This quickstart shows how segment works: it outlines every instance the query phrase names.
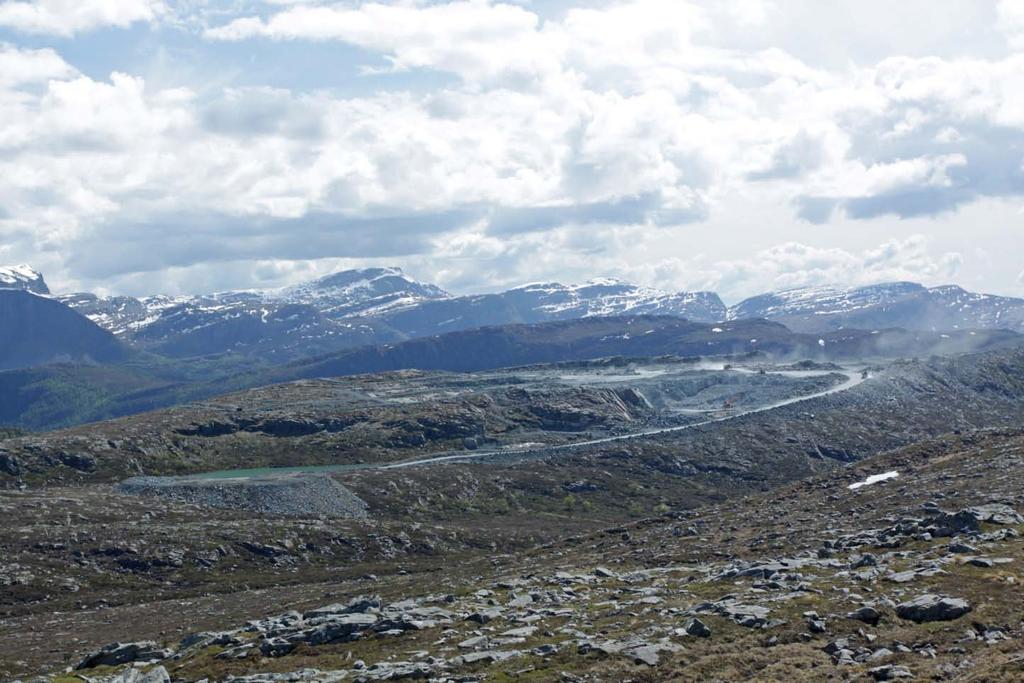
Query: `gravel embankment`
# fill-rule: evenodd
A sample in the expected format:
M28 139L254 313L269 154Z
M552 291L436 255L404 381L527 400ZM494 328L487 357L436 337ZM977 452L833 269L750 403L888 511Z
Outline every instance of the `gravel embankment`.
M365 502L329 475L310 472L226 479L205 479L197 477L162 477L144 476L129 478L115 487L122 493L144 496L160 496L194 504L221 508L244 509L270 515L293 516L366 517L368 508Z

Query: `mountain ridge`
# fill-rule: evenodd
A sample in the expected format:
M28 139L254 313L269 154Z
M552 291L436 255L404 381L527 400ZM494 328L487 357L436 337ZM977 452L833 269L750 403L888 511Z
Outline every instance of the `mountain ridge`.
M454 295L437 286L411 278L396 266L344 270L309 281L272 289L233 290L188 296L102 297L86 292L53 296L131 345L172 357L190 357L233 352L284 362L368 345L389 343L494 325L527 324L617 315L671 315L702 323L761 318L784 324L795 332L814 334L853 328L869 330L895 328L934 332L974 329L1005 329L1024 332L1024 299L969 291L958 285L927 286L905 280L861 286L822 286L797 288L761 293L728 307L716 292L665 291L612 278L595 278L583 283L532 282L494 293ZM26 266L0 269L0 275L11 273L9 286L47 291L42 275Z

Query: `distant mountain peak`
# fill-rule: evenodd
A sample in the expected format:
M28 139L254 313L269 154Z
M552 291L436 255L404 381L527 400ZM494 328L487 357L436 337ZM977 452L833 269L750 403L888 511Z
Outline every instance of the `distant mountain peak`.
M400 281L419 287L426 287L439 292L443 292L440 288L416 280L406 275L400 267L376 267L342 270L321 277L286 289L307 288L367 287L384 280Z
M310 303L328 298L334 300L337 305L347 308L352 307L352 312L365 305L373 309L381 305L408 304L426 300L449 298L449 294L435 285L420 282L408 276L399 267L373 267L338 271L319 278L268 293L267 299L279 299L301 303Z
M918 330L994 329L1021 329L1024 325L1024 300L969 292L956 284L928 288L916 282L896 281L862 286L842 287L838 286L806 287L762 294L743 301L729 309L729 319L763 318L780 321L796 331L816 332L855 327L863 328L896 327Z
M29 291L41 295L47 295L51 292L46 284L42 274L26 264L10 266L0 266L0 289L16 289Z

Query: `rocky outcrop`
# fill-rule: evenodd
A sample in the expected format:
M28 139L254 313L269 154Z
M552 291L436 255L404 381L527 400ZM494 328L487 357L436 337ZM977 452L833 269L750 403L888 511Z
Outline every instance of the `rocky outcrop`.
M161 661L172 655L172 651L161 648L153 641L139 641L124 643L112 643L88 655L77 665L76 669L80 670L103 666L115 666L128 663Z

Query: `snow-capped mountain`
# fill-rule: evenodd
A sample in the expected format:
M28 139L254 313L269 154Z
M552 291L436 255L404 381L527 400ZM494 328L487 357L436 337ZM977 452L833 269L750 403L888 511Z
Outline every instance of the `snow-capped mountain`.
M372 268L345 271L291 287L269 290L244 290L183 297L152 296L139 299L128 297L97 297L91 294L63 295L60 300L121 337L166 355L187 356L236 351L285 357L313 355L352 346L398 340L404 337L376 323L371 317L399 307L414 306L420 302L449 297L441 288L412 280L396 268Z
M729 308L728 319L764 318L783 323L795 331L820 332L846 328L869 329L891 327L933 331L967 329L1024 329L1024 299L973 293L954 285L929 288L911 282L896 282L860 287L841 288L833 287L802 288L758 295Z
M449 294L435 285L419 282L408 277L400 269L391 267L341 271L319 279L263 294L265 300L315 305L323 312L339 316L359 315L363 316L379 314L392 309L414 305L423 301L449 298Z
M727 310L717 295L709 292L689 293L668 293L615 280L601 279L578 285L566 285L558 283L535 283L493 294L474 295L424 302L416 306L392 311L381 316L383 320L409 337L421 337L491 325L504 325L516 323L533 323L612 315L672 315L702 322L723 320Z
M495 294L454 297L435 285L415 281L397 268L372 268L344 271L301 284L273 290L244 290L185 297L100 297L90 294L72 294L57 298L120 337L160 353L176 356L236 351L286 357L306 356L364 344L385 343L482 326L570 319L595 316L654 314L673 315L701 321L723 320L727 309L714 293L670 293L609 279L595 280L578 286L549 283L528 285Z
M16 266L0 266L0 289L16 289L29 291L41 295L48 295L50 291L44 280L43 275L27 265L18 265Z
M544 322L617 315L669 315L700 322L761 318L782 323L798 332L824 332L844 328L876 329L898 327L914 330L1005 329L1024 331L1024 299L972 293L955 286L928 288L916 283L899 282L860 287L822 287L795 289L758 295L728 309L714 292L668 292L611 279L597 279L581 284L533 283L492 294L453 296L439 287L410 278L398 268L369 268L343 271L297 285L269 290L240 290L192 296L104 297L83 293L53 297L128 343L165 355L179 357L235 352L279 360L307 357L362 345L383 344L493 325ZM48 291L41 275L27 266L0 268L0 288L21 288L44 294Z
M525 285L508 291L503 295L512 299L522 298L540 314L553 319L564 319L597 316L653 314L686 317L696 321L719 321L724 319L727 311L720 298L712 292L678 292L672 293L628 283L613 279L595 279L581 285L564 285L557 283L544 283Z

